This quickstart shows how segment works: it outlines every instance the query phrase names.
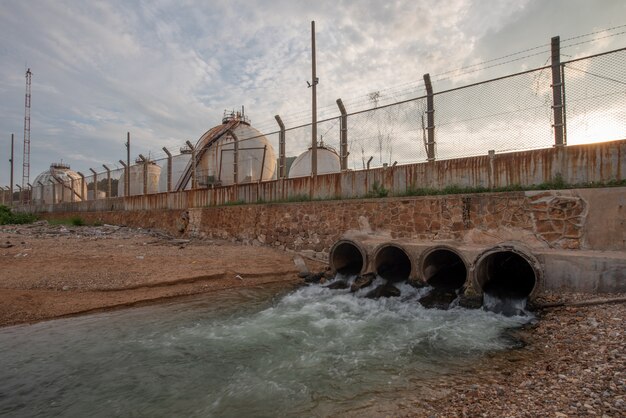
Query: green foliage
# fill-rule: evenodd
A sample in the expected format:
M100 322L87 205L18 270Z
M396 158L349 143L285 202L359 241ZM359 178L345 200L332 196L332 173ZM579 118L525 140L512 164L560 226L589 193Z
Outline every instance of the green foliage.
M389 194L389 190L387 189L377 181L374 181L372 185L371 190L367 193L366 197L372 198L380 198L387 197Z
M84 226L85 224L84 220L81 218L77 216L75 216L70 218L70 224L74 226Z
M6 206L0 204L0 225L15 224L25 224L34 222L37 218L35 215L27 213L14 213Z

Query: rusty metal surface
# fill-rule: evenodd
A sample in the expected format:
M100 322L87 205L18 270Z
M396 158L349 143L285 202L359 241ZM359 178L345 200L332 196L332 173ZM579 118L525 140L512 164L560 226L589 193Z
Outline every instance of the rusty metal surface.
M411 189L424 188L442 189L449 186L497 188L514 185L526 186L548 182L560 178L568 184L601 183L624 179L623 168L626 164L626 140L553 148L440 161L435 161L321 175L279 180L174 192L59 203L55 205L45 204L29 206L25 209L37 212L71 212L156 210L197 208L235 203L248 203L316 199L357 198L375 194L383 188L389 191L389 195L402 195Z

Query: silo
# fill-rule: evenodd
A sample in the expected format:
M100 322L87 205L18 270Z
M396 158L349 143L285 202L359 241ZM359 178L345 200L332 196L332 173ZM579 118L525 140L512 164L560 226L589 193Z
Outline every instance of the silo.
M64 202L81 201L87 198L87 186L79 174L70 169L69 165L61 163L52 163L49 170L43 172L36 177L33 183L34 190L33 193L33 200L35 204L47 204Z
M144 170L147 171L147 189L146 194L153 194L159 192L159 180L161 172L161 168L154 161L150 160L142 161L141 159L137 159L135 164L130 166L130 176L130 188L129 195L131 196L144 194ZM125 196L124 192L125 188L125 170L123 170L118 183L118 196Z
M323 174L336 173L341 171L340 158L336 151L330 147L323 144L318 144L317 151L317 174L319 175ZM290 178L311 176L311 162L312 150L310 147L308 150L298 156L289 169L288 177Z

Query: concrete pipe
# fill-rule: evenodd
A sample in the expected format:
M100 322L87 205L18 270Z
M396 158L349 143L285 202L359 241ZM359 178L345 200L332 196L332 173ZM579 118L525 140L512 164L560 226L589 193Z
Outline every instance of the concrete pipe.
M374 264L375 272L381 277L389 281L397 282L409 279L412 271L412 264L411 259L407 252L401 247L395 244L386 243L379 246L374 255Z
M334 244L329 253L329 264L332 270L341 274L348 275L353 275L365 272L367 265L367 254L362 246L351 240L340 240Z
M441 246L428 249L421 255L419 264L421 276L424 282L437 289L448 291L456 291L464 286L468 277L468 270L467 263L459 252L451 247Z
M542 279L543 271L539 262L530 252L513 245L503 245L487 250L477 258L474 274L475 285L483 292L503 299L507 298L512 299L532 298L538 291Z

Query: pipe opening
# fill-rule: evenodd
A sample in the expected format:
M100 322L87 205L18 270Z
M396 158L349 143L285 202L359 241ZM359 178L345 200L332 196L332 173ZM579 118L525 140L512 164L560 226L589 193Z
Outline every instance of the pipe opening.
M464 286L467 278L467 267L460 255L453 251L448 249L434 249L427 254L422 263L422 276L425 282L434 288L446 291L455 291Z
M338 242L331 250L329 260L331 268L338 273L346 275L353 275L361 273L363 271L365 264L365 257L360 248L351 242Z
M379 248L375 258L375 269L377 274L381 277L389 281L394 281L394 282L406 280L408 279L411 273L411 260L405 251L397 246L390 245Z
M537 283L538 278L535 269L526 258L514 251L507 250L494 252L485 256L478 264L476 270L476 275L477 281L484 293L503 299L507 298L512 299L520 299L529 297L533 291Z

